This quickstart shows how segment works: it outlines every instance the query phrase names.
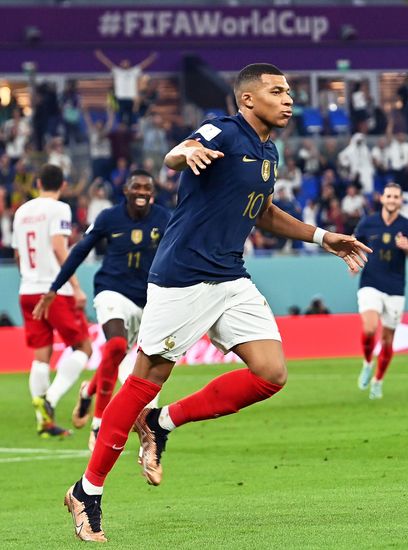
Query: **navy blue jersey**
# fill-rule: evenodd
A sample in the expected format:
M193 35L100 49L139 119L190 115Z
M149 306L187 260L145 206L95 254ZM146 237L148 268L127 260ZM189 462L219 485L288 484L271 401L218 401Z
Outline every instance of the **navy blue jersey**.
M140 220L134 220L128 215L125 202L114 207L102 211L88 230L81 241L76 244L65 261L57 278L51 286L51 290L57 291L75 272L77 268L86 257L97 242L103 239L107 239L107 249L101 267L94 276L94 289L95 295L104 290L115 291L125 296L142 308L146 302L147 278L150 267L171 214L161 206L153 205L148 215Z
M217 159L197 176L188 168L183 171L180 182L178 203L152 265L148 281L166 287L184 287L207 281L221 282L249 276L244 266L243 249L245 241L269 196L273 191L277 171L278 155L276 147L270 140L262 142L253 128L239 115L220 117L205 122L189 139L195 139L209 149L222 151L226 157Z
M390 295L404 295L405 291L405 261L406 257L405 252L397 247L395 239L397 234L401 232L404 236L408 236L408 220L400 215L391 225L386 225L380 212L372 215L362 218L355 230L356 237L371 248L373 249L373 253L368 255L368 261L362 272L360 282L360 287L372 287L377 289Z

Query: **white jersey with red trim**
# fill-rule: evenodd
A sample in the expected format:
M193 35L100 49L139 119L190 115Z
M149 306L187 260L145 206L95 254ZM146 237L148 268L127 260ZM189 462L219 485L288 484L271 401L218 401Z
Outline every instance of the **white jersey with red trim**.
M16 211L13 226L13 232L12 245L18 252L20 260L20 269L21 275L20 294L36 294L48 292L52 283L59 272L60 266L53 250L52 241L52 236L57 235L71 236L71 210L68 204L51 198L39 197L25 203ZM64 295L73 295L72 287L69 282L62 286L58 293Z

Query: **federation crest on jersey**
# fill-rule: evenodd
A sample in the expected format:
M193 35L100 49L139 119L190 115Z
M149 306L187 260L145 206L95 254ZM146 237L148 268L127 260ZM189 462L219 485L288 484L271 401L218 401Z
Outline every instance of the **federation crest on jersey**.
M382 238L383 243L385 244L389 244L391 241L391 234L389 233L383 233Z
M131 233L131 239L134 244L140 244L143 238L143 231L139 229L133 229Z
M160 235L159 228L157 227L153 227L151 231L150 236L151 240L155 243L160 239Z
M269 180L271 172L271 164L269 160L264 160L262 164L261 173L262 177L265 182Z

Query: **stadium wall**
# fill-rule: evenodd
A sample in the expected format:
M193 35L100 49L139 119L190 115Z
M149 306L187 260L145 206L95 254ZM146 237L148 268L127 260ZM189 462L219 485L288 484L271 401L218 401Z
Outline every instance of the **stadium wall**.
M289 306L298 305L303 312L315 294L321 294L325 303L332 313L353 313L357 311L356 295L359 277L350 275L344 263L333 256L327 255L313 255L309 256L275 256L271 258L247 258L246 266L254 281L267 300L276 315L287 315ZM21 325L22 321L18 301L19 274L16 265L0 266L0 312L6 312L16 325ZM95 320L95 314L92 306L93 286L93 275L98 268L98 264L83 264L77 271L82 286L88 297L87 314L90 320Z

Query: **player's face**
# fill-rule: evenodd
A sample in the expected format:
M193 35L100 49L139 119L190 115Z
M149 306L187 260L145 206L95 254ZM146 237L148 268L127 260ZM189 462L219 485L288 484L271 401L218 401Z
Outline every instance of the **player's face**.
M256 82L251 93L252 97L253 106L252 110L254 115L269 127L286 127L292 115L292 110L293 100L289 94L290 90L286 78L282 75L278 75L262 74L260 81Z
M140 175L138 176L133 176L128 184L125 186L124 191L130 209L135 212L142 212L148 210L150 204L153 198L154 188L154 184L152 178Z
M381 197L381 202L383 207L389 214L393 214L401 209L403 201L403 197L401 189L394 187L387 187L384 191Z

